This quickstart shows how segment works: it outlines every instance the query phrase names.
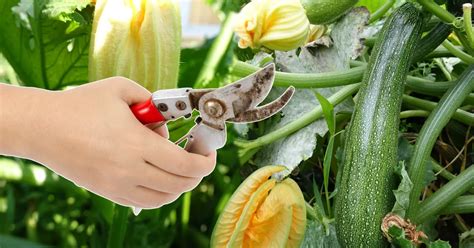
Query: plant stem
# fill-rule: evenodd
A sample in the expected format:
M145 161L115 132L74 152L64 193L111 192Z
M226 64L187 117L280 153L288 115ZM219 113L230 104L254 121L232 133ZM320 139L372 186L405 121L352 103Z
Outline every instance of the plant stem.
M474 166L471 165L452 180L443 186L432 195L429 197L421 204L413 217L413 222L418 223L422 223L432 216L437 214L451 203L457 198L472 187L474 186Z
M465 71L458 80L457 84L452 87L442 98L438 104L434 108L432 112L424 124L417 139L413 155L410 162L409 171L409 175L413 183L413 188L410 194L410 204L407 213L407 218L412 219L414 218L417 212L419 203L419 196L424 186L424 180L426 169L426 162L429 158L430 154L437 138L446 124L455 113L457 109L461 104L466 96L471 92L474 87L474 65L470 65ZM471 125L474 121L474 117L471 117L468 125ZM404 100L408 96L404 96Z
M456 36L459 40L462 46L465 50L466 52L472 56L474 56L474 47L471 47L467 38L459 29L454 29L454 32Z
M385 2L384 5L383 5L373 13L369 20L369 23L372 23L378 20L384 16L387 11L391 8L396 1L394 0L389 0Z
M439 70L440 68L442 72L443 73L447 80L451 81L452 79L452 77L445 65L441 58L438 58L434 59L434 61L438 66Z
M277 86L287 87L291 85L297 88L320 88L340 86L352 84L360 82L367 65L367 63L359 61L351 61L350 64L356 67L345 71L326 73L292 73L276 72L274 85ZM407 76L407 87L417 92L432 95L437 95L446 92L455 82L448 81L446 82L436 82L412 76ZM236 61L233 66L232 73L233 75L243 77L247 76L259 70L259 67L240 61Z
M437 95L445 93L445 92L457 82L453 81L444 81L436 82L412 76L408 76L407 79L406 83L406 87L418 93L430 95Z
M299 118L276 130L272 132L253 140L249 141L235 140L234 143L237 146L246 149L245 153L251 152L258 148L262 146L267 145L277 140L287 136L293 133L310 124L323 116L323 113L321 105L319 105L312 110L306 113ZM354 84L343 87L342 89L335 93L327 99L334 106L340 103L344 100L349 97L356 92L359 88L361 84Z
M439 103L432 102L427 100L417 98L412 96L404 95L403 98L404 104L411 107L416 108L417 108L428 111L432 111L437 108L438 108ZM453 119L457 120L467 125L472 125L473 122L474 124L474 114L460 109L456 109L454 115L453 114Z
M366 67L365 65L349 69L344 71L320 73L298 73L276 72L275 77L274 86L287 87L291 85L297 88L322 88L339 86L357 83L361 81ZM260 69L259 67L240 61L236 61L233 66L231 72L233 75L242 77L250 75Z
M189 192L184 193L183 197L182 206L182 214L181 218L182 234L185 236L187 234L189 226L190 213L191 209L191 199L192 193L191 191Z
M198 76L196 81L195 88L202 88L206 86L215 76L216 71L220 61L221 61L225 54L232 40L233 34L233 26L236 14L231 11L226 17L223 24L219 34L213 43L207 55L202 68Z
M474 48L474 31L473 31L471 15L472 9L472 4L470 3L467 3L463 4L463 19L464 27L468 41L469 41L469 45Z
M124 246L124 241L127 225L127 221L130 209L127 207L122 206L115 204L114 209L114 213L112 222L110 226L108 241L107 246L109 248L120 248Z
M425 117L429 116L430 112L422 110L405 110L407 111L402 111L400 114L400 119L410 118L415 117Z
M448 50L442 46L439 46L433 51L424 57L427 59L433 58L446 57L453 57L454 55ZM458 49L462 49L462 47L456 46Z
M461 214L474 213L474 195L467 195L465 196L460 196L453 201L443 209L440 212L440 214Z
M444 40L446 41L443 41L442 45L454 55L460 59L464 62L468 64L474 64L474 58L468 54L462 51L455 46L450 42L448 40Z
M432 0L418 0L418 4L419 3L427 10L436 16L443 21L450 24L454 22L457 18L452 14L450 13L446 10L441 7Z

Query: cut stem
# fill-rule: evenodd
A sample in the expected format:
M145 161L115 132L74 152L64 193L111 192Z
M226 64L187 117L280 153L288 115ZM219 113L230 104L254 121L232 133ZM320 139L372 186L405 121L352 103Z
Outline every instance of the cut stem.
M471 15L472 9L472 4L470 3L467 3L463 4L463 19L464 27L469 44L472 47L470 48L474 48L474 31L473 31Z

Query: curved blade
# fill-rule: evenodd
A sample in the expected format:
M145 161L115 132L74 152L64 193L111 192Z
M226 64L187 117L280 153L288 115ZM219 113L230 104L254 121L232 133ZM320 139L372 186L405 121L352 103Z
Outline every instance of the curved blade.
M235 116L237 117L227 120L230 122L248 122L246 123L260 121L269 117L280 111L283 107L284 108L294 94L295 88L291 85L280 97L270 103L260 107L248 110Z
M226 86L213 91L217 99L227 99L231 101L235 115L254 108L266 98L272 87L274 79L275 70L275 66L273 63L266 66L257 72Z

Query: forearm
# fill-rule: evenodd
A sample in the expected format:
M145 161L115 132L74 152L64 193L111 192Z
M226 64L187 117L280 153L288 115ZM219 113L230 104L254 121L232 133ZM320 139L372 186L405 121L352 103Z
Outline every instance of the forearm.
M19 87L0 83L0 154L28 158L34 148L34 143L38 141L31 136L38 136L41 130L38 130L38 122L43 118L47 118L47 116L38 116L47 95L47 91L33 88Z

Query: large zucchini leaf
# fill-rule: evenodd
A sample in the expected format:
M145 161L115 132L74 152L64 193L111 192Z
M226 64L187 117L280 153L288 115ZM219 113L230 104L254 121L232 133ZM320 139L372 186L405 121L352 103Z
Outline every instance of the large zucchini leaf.
M1 0L0 5L0 15L2 19L0 26L0 51L17 73L23 85L39 87L49 89L59 89L65 86L87 82L88 49L89 45L92 12L92 8L85 8L90 2L85 0L70 0L66 1L48 0Z

